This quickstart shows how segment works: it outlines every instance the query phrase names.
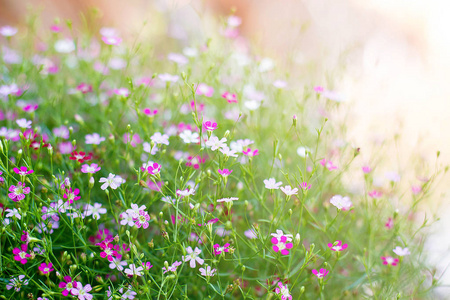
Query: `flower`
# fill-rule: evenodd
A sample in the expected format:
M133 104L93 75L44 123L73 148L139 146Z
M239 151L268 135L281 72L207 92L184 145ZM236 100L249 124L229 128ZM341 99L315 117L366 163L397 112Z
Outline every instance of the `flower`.
M89 216L92 215L93 219L97 219L96 220L100 219L100 214L106 214L107 210L106 208L102 208L102 204L98 203L94 203L94 205L93 206L89 204L86 206L85 207L85 213L84 211L85 216Z
M113 91L116 95L124 97L128 97L130 93L128 89L121 87L123 88L114 89Z
M393 219L389 217L386 223L385 222L385 227L388 229L392 229L394 225L393 220Z
M138 276L142 276L142 272L144 268L142 266L136 267L135 264L129 264L128 268L126 268L124 272L130 277L133 277L134 275Z
M399 246L397 246L394 250L393 248L393 252L399 256L406 256L411 254L408 248L407 247L403 248L402 248Z
M362 171L366 174L370 173L372 170L370 166L366 165L362 167Z
M166 73L162 73L164 74L159 74L158 77L161 81L166 82L170 82L174 83L178 81L179 77L178 75L173 75Z
M15 202L17 202L23 200L25 197L25 195L30 193L30 189L29 187L25 187L25 183L19 182L18 181L17 186L13 185L12 184L9 188L9 191L12 193L8 193L8 197Z
M231 149L227 146L225 145L220 149L219 150L220 152L229 157L236 157L239 156L235 153L238 151L234 150L229 150Z
M28 244L22 244L19 249L17 247L13 249L14 259L14 260L18 261L23 264L26 264L27 262L27 258L30 257L31 257L31 255L27 253Z
M72 290L73 289L77 287L77 283L76 281L72 281L72 279L70 276L66 276L63 278L65 282L60 282L59 284L59 288L63 289L62 294L64 296L68 296L69 292L70 294Z
M196 262L201 265L203 265L204 261L204 260L197 256L202 252L197 246L193 251L190 245L189 247L186 248L187 255L182 257L183 261L186 262L190 261L190 266L191 268L195 268L196 266Z
M216 269L211 269L211 267L210 266L206 266L206 270L205 268L199 268L199 272L200 271L202 276L204 276L211 277L215 275L216 271Z
M198 84L195 91L197 95L203 95L207 97L212 97L212 96L214 92L214 88L205 84L206 83L202 83Z
M284 187L282 187L280 188L282 192L286 194L288 196L296 195L298 193L298 189L296 188L292 189L292 187L288 185Z
M83 162L91 159L92 157L91 153L86 155L86 153L81 151L80 152L76 151L72 151L71 156L68 158L72 160L77 160L78 162L83 163Z
M119 45L122 41L123 40L119 37L113 36L102 36L102 40L105 44L110 45Z
M93 163L90 165L86 164L82 165L81 171L82 173L86 173L93 174L101 170L101 167L94 163Z
M233 171L234 170L224 169L218 169L218 173L224 177L228 177Z
M306 182L302 182L299 186L301 189L305 191L311 189L311 184L309 184Z
M191 188L192 189L181 190L177 190L176 194L180 196L181 198L184 197L192 195L196 194L195 193L195 189Z
M155 175L160 173L161 169L161 165L157 164L159 163L154 163L152 164L151 164L147 166L147 170L145 170L149 173L147 174Z
M28 171L27 167L23 166L22 167L21 166L19 170L19 168L15 168L13 169L15 173L21 175L21 176L25 176L29 174L31 174L35 171L31 169L29 170Z
M113 244L112 244L108 242L100 242L98 244L103 251L99 255L103 258L107 257L108 261L113 262L114 257L118 257L118 253L114 248Z
M155 143L158 144L162 144L169 145L169 136L166 134L162 134L159 132L157 132L151 136L151 140Z
M201 164L205 162L205 158L203 158L200 156L195 157L191 156L188 156L186 164L186 166L191 166L195 169L199 169Z
M219 203L224 202L226 203L234 201L239 200L239 198L233 197L228 197L230 198L226 198L218 199L217 202Z
M214 253L215 255L219 255L223 252L229 252L229 248L230 244L228 243L227 243L223 246L218 245L220 244L216 244L212 247L214 247Z
M374 191L370 191L368 194L370 197L375 199L379 198L383 195L381 191L373 190Z
M215 131L213 130L217 129L217 123L215 122L209 121L205 121L203 124L203 128L208 131Z
M167 265L167 268L165 267L162 268L164 272L162 273L164 274L169 271L174 272L176 272L178 266L182 264L182 262L178 261L176 261L170 266ZM165 261L165 266L167 263L167 261Z
M55 270L51 267L53 266L51 262L49 263L42 263L39 267L38 269L44 274L47 274Z
M337 209L345 211L349 210L353 205L349 197L344 197L340 195L335 195L330 199L330 203L334 205Z
M149 262L142 262L142 264L144 268L144 269L148 270L154 266Z
M338 169L339 168L335 165L333 163L331 160L326 160L325 158L320 161L320 164L325 167L330 171Z
M6 289L9 290L13 288L17 292L19 292L23 284L24 285L28 285L29 281L28 279L24 281L25 275L19 275L19 276L15 278L11 278L9 282L6 286Z
M131 204L131 209L127 209L126 213L127 213L133 217L133 218L137 218L138 217L141 210L145 210L147 206L143 205L139 207L137 204Z
M70 205L71 204L75 201L79 200L81 197L76 195L80 194L78 193L80 192L79 189L72 190L72 188L67 188L63 196L64 199L67 199L67 201Z
M285 285L285 286L280 282L278 282L278 287L274 289L276 294L281 294L281 299L284 300L292 300L292 297L290 293L289 292L288 285Z
M285 236L281 236L280 238L274 237L271 240L271 241L273 245L273 249L275 252L279 252L283 255L288 255L289 253L290 252L286 249L289 249L293 247L293 244L291 243L287 243L287 237Z
M89 134L85 136L85 144L91 144L98 145L106 139L105 137L101 137L98 133L92 133L94 134Z
M16 122L19 127L24 129L31 128L32 121L29 121L23 118L19 119L17 119Z
M197 132L193 132L190 130L186 129L179 135L186 144L193 143L198 143L199 141L199 135Z
M318 271L315 269L312 270L312 273L318 277L316 278L324 278L329 272L329 271L323 268L322 268Z
M222 146L227 145L224 143L228 140L225 138L223 138L219 140L218 137L214 136L211 136L208 141L205 142L206 146L211 147L211 150L214 151L218 149L224 147Z
M140 210L138 216L134 218L133 219L137 228L143 227L144 229L148 228L149 224L148 222L150 219L150 217L148 213L143 210Z
M226 99L228 102L229 103L238 103L236 94L233 94L226 91L222 94L222 98Z
M121 225L127 225L133 227L135 225L134 220L131 214L129 214L125 212L122 212L119 217L122 219L120 222Z
M71 294L77 296L79 300L89 300L93 299L93 296L90 294L89 293L92 289L91 285L89 284L88 284L83 287L84 286L80 283L82 282L77 282L76 285L76 287L74 286L71 291Z
M281 230L277 229L276 232L277 233L272 233L271 235L276 238L279 239L283 236L285 236L286 237L288 242L292 241L292 239L293 235L291 234L283 234L285 233Z
M249 229L245 231L244 234L248 239L255 239L257 238L257 234L253 229Z
M338 240L333 243L328 243L328 247L333 251L339 251L337 252L344 250L348 247L348 244L341 244L343 243L339 240Z
M110 172L107 178L102 177L99 181L100 183L104 183L101 187L102 190L104 190L108 188L109 187L115 190L116 189L123 183L126 181L119 176L111 173Z
M411 190L414 195L416 195L420 193L422 191L422 187L420 186L411 186Z
M134 299L137 294L137 293L132 290L130 286L127 291L124 294L123 292L123 288L120 288L119 291L121 293L123 293L121 297L121 299Z
M21 218L21 216L19 212L16 208L12 208L14 209L6 209L5 211L7 212L6 216L7 218L12 217L14 217L20 220Z
M126 267L127 263L128 262L121 260L122 256L123 255L117 254L117 256L116 257L112 257L112 260L110 264L109 263L109 268L112 269L116 269L119 271L123 271L125 265Z
M267 189L279 189L280 185L281 187L282 182L276 182L275 178L268 178L270 179L266 179L263 181L265 185L266 190Z
M259 151L258 149L252 150L251 148L247 148L249 149L243 151L242 153L247 156L252 157L259 155Z
M75 44L73 40L69 39L62 39L55 42L54 47L55 50L60 53L69 53L75 50Z
M13 27L8 25L0 28L0 35L4 36L5 37L10 37L15 35L18 31L19 30L15 27Z
M396 266L398 264L399 260L399 259L391 257L392 256L387 256L385 257L381 257L382 261L383 259L383 264L385 265L389 265Z

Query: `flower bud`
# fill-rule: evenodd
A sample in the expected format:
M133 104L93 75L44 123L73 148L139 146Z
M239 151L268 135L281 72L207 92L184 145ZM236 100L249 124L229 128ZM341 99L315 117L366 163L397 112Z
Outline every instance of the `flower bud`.
M91 176L89 180L89 189L92 189L94 185L95 181L93 177Z

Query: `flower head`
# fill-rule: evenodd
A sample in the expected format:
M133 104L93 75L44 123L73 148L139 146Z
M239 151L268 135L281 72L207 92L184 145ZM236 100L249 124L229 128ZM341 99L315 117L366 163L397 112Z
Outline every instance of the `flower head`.
M296 188L292 189L292 187L288 185L284 187L280 187L281 191L288 196L296 195L298 193L298 189Z
M203 124L203 128L208 131L215 131L213 130L217 129L217 123L212 121L205 121Z
M397 246L394 250L393 248L393 252L399 256L406 256L411 254L408 248L407 247L403 248L402 248L399 246Z
M107 178L101 177L103 178L100 178L99 182L104 184L101 187L102 190L104 190L108 188L109 187L114 190L118 188L121 184L125 182L125 180L119 176L111 173L110 172Z
M211 269L211 267L210 266L206 266L206 268L199 268L199 272L200 271L202 276L209 277L211 277L215 275L216 271L216 269Z
M279 189L282 184L282 182L276 182L275 178L268 178L270 179L266 179L263 181L265 185L266 190L267 189Z
M14 169L13 169L15 173L21 175L21 176L25 176L29 174L31 174L35 171L31 169L29 170L26 168L28 167L22 166L21 165L20 169L15 167Z
M17 185L11 185L9 188L10 193L8 193L8 197L15 202L17 202L23 200L25 197L25 195L30 193L30 189L29 187L25 187L25 183L19 182L18 181Z
M89 300L93 299L93 296L90 294L89 293L92 289L92 288L90 284L88 284L83 287L84 286L80 283L82 282L77 282L76 285L76 287L74 286L71 291L71 294L78 297L79 300Z
M186 248L187 255L182 257L183 261L186 262L190 261L189 262L191 268L195 268L196 266L196 262L201 265L203 265L204 261L204 260L197 256L202 252L197 246L194 250L193 250L190 246Z
M312 273L318 277L316 278L324 278L329 272L329 271L323 268L322 268L318 271L315 269L312 270Z
M383 264L386 265L397 266L397 265L399 261L399 259L391 257L392 256L388 256L384 257L381 257L382 261L383 259Z
M292 297L290 293L287 285L284 285L280 282L278 282L278 287L274 289L276 294L280 294L282 300L292 300Z
M348 244L341 244L343 243L339 240L338 240L333 243L328 243L328 247L333 251L339 251L337 252L344 250L348 247Z
M93 174L101 170L101 167L94 163L93 163L90 165L86 164L82 165L81 171L82 173L86 173Z
M344 197L340 195L335 195L330 199L330 203L336 207L337 207L337 209L345 211L349 210L353 205L349 197Z
M31 255L27 253L28 244L22 244L19 249L17 247L13 249L14 259L14 260L18 261L22 264L26 264L28 260L26 259L32 256Z
M288 243L287 237L285 236L278 237L280 238L274 237L271 240L271 241L273 245L273 249L275 252L279 252L283 255L288 255L289 253L290 252L286 249L289 249L293 247L293 245L292 243Z
M38 269L44 274L47 274L53 271L54 271L52 263L51 262L49 263L42 263L39 267Z
M77 286L77 282L73 280L72 279L70 276L65 276L64 279L64 281L59 283L59 288L63 289L62 294L64 296L68 296L70 292L71 294L72 289L76 288Z

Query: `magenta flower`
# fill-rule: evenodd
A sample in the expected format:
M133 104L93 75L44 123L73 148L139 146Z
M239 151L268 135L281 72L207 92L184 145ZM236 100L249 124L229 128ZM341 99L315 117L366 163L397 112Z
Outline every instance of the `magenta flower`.
M229 252L229 248L230 244L228 243L227 243L223 246L218 245L220 244L215 244L214 247L214 253L215 255L219 255L223 252Z
M367 165L362 167L362 171L366 174L370 173L372 170L370 167L370 166Z
M67 201L70 205L71 204L75 201L79 200L81 197L76 195L80 194L79 193L79 189L72 190L72 188L67 188L63 196L64 199L67 199Z
M161 170L161 165L158 164L158 163L154 163L150 165L147 168L147 170L148 174L153 175L159 174Z
M27 244L23 244L20 246L20 250L19 248L14 248L13 251L14 256L14 260L18 261L23 264L26 264L27 262L27 258L30 257L31 257L31 255L27 253L27 249L28 245Z
M148 213L143 210L139 210L139 215L135 218L132 219L136 222L135 223L136 227L139 228L143 227L144 229L148 228L149 224L148 222L150 219L150 217Z
M112 262L114 258L118 256L118 252L116 251L111 243L107 242L103 242L98 244L103 251L99 255L103 258L107 257L108 261Z
M53 266L51 262L49 263L42 263L39 267L38 269L44 274L47 274L55 270L51 267Z
M89 293L92 289L91 285L89 284L88 284L83 287L84 286L80 283L82 282L77 282L75 287L71 290L71 294L78 297L79 300L89 300L93 299L93 296L90 294Z
M257 149L253 150L250 148L247 149L242 152L242 153L247 156L252 157L259 155L259 150Z
M92 85L91 85L84 83L80 83L77 87L76 89L84 94L88 93L93 91Z
M206 130L211 131L215 131L213 130L217 129L217 123L215 122L209 121L205 121L203 124L203 128Z
M318 277L316 278L324 278L329 272L329 271L323 268L322 268L318 271L315 269L312 270L312 273Z
M31 169L29 170L28 171L27 167L23 166L22 167L21 166L19 170L19 168L15 168L13 169L15 173L20 175L21 176L25 176L34 172L35 171Z
M72 290L73 289L77 287L77 283L76 281L72 281L72 278L69 276L65 276L64 279L65 282L60 282L59 284L59 288L64 289L62 292L63 297L64 296L68 296L69 294Z
M218 173L224 177L228 177L233 171L234 170L224 169L218 169Z
M278 287L274 289L276 294L281 294L281 299L284 300L292 300L292 297L290 293L287 285L284 286L281 282L278 282Z
M90 165L86 164L82 165L81 171L82 173L86 173L93 174L101 170L101 167L94 163L93 163Z
M382 192L380 191L374 190L372 191L371 191L367 194L372 198L377 199L381 197L382 197Z
M148 116L155 116L158 112L158 110L156 109L153 110L149 108L145 108L141 111L144 111L142 112Z
M8 197L15 202L17 202L22 200L25 198L25 194L29 194L30 193L30 189L29 187L25 187L25 183L19 182L18 181L17 186L13 185L12 184L9 188L9 191L12 192L8 194Z
M299 186L301 189L305 191L310 189L311 188L311 184L309 184L306 182L302 182Z
M289 249L293 247L293 244L291 243L287 243L287 237L285 236L278 237L280 238L274 237L271 240L271 241L273 245L273 249L275 252L279 252L283 255L288 255L289 253L290 252L286 249Z
M320 161L320 164L325 167L330 171L332 171L337 169L339 168L335 165L333 163L331 160L326 160L325 158Z
M149 262L142 262L143 268L147 270L148 270L154 266Z
M345 250L348 246L348 244L341 244L343 243L339 240L338 240L334 243L328 243L328 247L333 251L340 251Z
M224 92L222 95L222 97L228 101L228 103L238 103L236 94L233 94L228 92Z
M397 265L399 261L399 259L391 257L392 256L387 256L385 257L381 257L382 260L384 265L388 265L397 266Z

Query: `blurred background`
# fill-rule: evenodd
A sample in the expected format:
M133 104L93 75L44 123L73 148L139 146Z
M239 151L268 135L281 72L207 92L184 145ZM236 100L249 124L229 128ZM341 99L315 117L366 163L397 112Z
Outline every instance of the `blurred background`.
M104 26L119 28L123 36L134 36L145 40L153 26L163 26L154 20L164 17L170 19L166 34L176 39L205 42L214 26L210 26L215 18L223 20L233 12L242 19L241 31L243 48L250 44L263 56L271 57L279 68L286 70L286 77L295 77L307 84L323 86L338 93L341 100L351 104L351 112L346 115L349 126L348 135L353 144L361 148L363 154L376 152L379 144L374 142L400 134L400 139L386 152L392 154L394 164L403 165L401 172L408 172L407 160L413 152L429 164L434 164L437 150L441 152L440 162L447 165L450 161L450 51L450 1L444 0L281 0L216 0L212 1L188 0L128 0L79 0L67 1L35 0L31 1L11 0L0 0L0 26L11 25L20 27L28 21L29 12L41 14L42 28L50 28L57 16L61 22L72 18L75 27L86 23L86 16L94 12ZM439 207L441 219L427 245L428 251L433 262L439 262L441 273L450 262L450 237L446 232L450 225L450 206L446 195L448 176L435 194L436 202L433 208ZM450 274L446 274L443 279L445 284L450 285ZM449 288L442 292L450 294Z

